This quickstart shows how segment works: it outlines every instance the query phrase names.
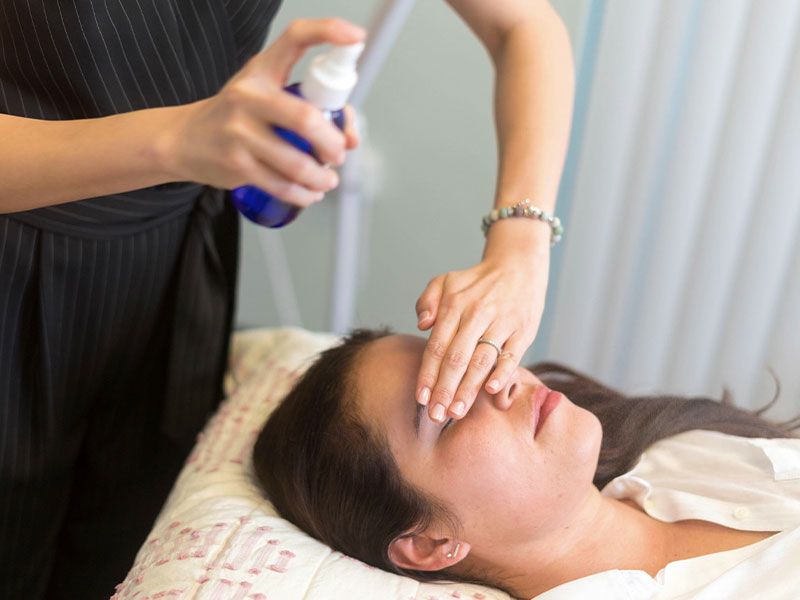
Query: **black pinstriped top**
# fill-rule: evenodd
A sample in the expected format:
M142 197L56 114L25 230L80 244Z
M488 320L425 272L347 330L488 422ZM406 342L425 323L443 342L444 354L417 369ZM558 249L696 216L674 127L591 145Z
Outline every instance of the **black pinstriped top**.
M62 319L78 319L74 314L31 315L20 307L40 305L35 296L54 282L78 285L83 281L99 282L93 290L94 297L113 298L113 289L130 289L135 283L132 273L164 271L176 299L164 305L153 295L145 295L139 304L140 315L116 324L105 310L99 328L113 333L119 326L135 330L139 323L154 322L171 327L169 354L156 358L168 366L162 429L174 437L190 443L219 398L232 318L238 244L236 214L222 191L189 182L170 184L0 216L0 291L17 295L4 303L12 307L1 324L32 339L50 339L63 328L74 329ZM189 103L213 95L262 45L280 0L0 0L0 112L24 117L51 120L95 118L139 109ZM21 367L0 377L20 384L21 394L32 394L39 388L24 377L56 381L64 374L38 362L42 356L82 355L80 345L46 348L37 353L25 352L19 338L0 339L0 358L23 361ZM182 249L175 270L163 269L167 246ZM137 254L138 244L154 231L163 242ZM35 228L31 247L19 247L24 235L19 225ZM50 259L46 248L60 247L73 244L72 251ZM122 258L113 264L108 261L112 251ZM78 365L77 372L84 373L92 365ZM19 401L26 406L36 401L25 397ZM57 323L56 333L49 332L50 322ZM58 298L47 298L58 306L62 304ZM167 230L174 239L162 240ZM90 309L78 305L76 312Z
M213 95L262 45L280 0L0 0L0 111L19 116L50 120L93 118L145 108L185 104ZM126 233L141 219L147 220L186 205L187 185L171 184L150 189L33 210L15 217L40 227L90 235L101 225L106 235L116 227Z

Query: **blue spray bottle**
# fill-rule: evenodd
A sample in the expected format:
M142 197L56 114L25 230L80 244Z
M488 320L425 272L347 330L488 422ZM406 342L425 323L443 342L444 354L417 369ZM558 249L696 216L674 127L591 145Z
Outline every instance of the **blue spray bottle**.
M345 46L335 46L329 51L314 58L304 79L300 82L286 87L286 91L306 100L322 110L325 117L343 130L344 126L343 108L357 81L356 63L364 47L363 42ZM232 191L232 200L237 209L247 218L257 224L272 228L281 227L292 222L300 212L301 208L285 202L274 196L254 186L241 186ZM285 140L304 152L313 155L313 150L309 142L294 132L275 126L274 131Z

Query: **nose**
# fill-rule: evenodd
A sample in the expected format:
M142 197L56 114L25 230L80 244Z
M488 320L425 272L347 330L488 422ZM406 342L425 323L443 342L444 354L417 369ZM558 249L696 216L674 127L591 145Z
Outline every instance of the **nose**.
M508 410L522 391L523 386L520 380L520 376L519 369L516 369L508 381L505 387L500 390L492 396L493 403L499 410Z

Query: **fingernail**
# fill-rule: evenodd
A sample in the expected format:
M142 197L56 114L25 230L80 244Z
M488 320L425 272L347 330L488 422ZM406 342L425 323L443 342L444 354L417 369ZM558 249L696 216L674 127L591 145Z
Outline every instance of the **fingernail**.
M424 311L419 315L418 320L418 324L421 324L422 322L427 320L430 316L430 312L428 311Z
M328 191L332 190L333 189L339 185L339 178L337 174L333 171L331 171L330 174L328 184Z
M325 194L324 192L316 192L313 197L314 201L320 201L324 198Z
M445 411L444 406L440 404L436 404L433 408L431 412L431 418L436 421L440 421L443 419Z
M461 416L464 412L465 406L464 402L460 401L458 401L451 407L450 412L453 414L457 416Z
M496 392L499 388L500 386L499 381L495 380L493 380L489 382L487 386L488 390L492 392Z
M421 389L418 395L418 403L424 406L426 406L428 403L430 395L430 390L426 387Z

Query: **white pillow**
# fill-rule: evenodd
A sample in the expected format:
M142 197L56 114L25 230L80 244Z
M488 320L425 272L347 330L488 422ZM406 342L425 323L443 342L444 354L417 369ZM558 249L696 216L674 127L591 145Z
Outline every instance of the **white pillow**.
M279 517L252 481L251 448L270 410L285 396L298 376L322 350L338 341L335 336L288 328L246 331L233 335L231 365L226 381L227 398L206 426L125 580L118 587L112 599L167 600L388 600L435 599L508 600L509 596L491 588L462 584L421 584L411 579L383 572L332 550Z

